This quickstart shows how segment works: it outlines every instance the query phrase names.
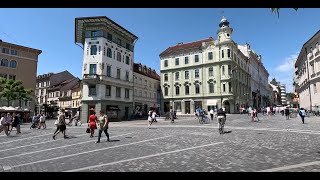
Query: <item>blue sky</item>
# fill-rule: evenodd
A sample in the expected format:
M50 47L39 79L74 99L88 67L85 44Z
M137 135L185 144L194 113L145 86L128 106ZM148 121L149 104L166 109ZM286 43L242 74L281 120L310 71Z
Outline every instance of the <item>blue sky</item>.
M262 55L263 62L270 75L269 79L274 77L282 83L286 83L290 92L292 89L293 67L293 61L298 55L303 44L317 32L320 28L320 24L317 20L320 15L320 9L313 9L309 8L299 9L297 12L292 9L280 9L280 18L270 12L270 8L183 8L179 9L173 8L120 8L88 9L83 8L77 9L69 9L65 8L13 9L8 8L6 9L0 9L0 15L1 19L0 28L0 38L4 41L39 49L43 51L39 58L37 74L42 74L50 72L58 72L67 70L77 77L81 78L82 61L82 49L74 44L74 20L76 17L95 16L106 16L113 20L140 38L135 45L135 62L140 62L155 69L159 72L159 54L167 48L180 42L189 42L207 38L211 36L216 39L217 35L218 25L223 13L230 22L230 26L234 29L233 36L234 41L240 44L245 44L247 41L257 53Z

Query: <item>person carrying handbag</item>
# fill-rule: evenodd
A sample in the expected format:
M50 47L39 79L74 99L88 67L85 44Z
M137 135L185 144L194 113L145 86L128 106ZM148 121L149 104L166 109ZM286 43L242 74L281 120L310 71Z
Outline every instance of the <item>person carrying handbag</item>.
M100 111L100 116L98 120L99 125L99 129L98 140L96 143L100 143L100 139L102 134L103 131L107 137L107 141L110 141L108 131L108 125L109 123L107 115L105 115L103 111Z
M61 131L65 139L66 139L65 131L66 129L65 115L64 112L66 111L62 110L58 118L58 122L56 131L54 133L53 137L54 141L56 138L55 138L57 134L59 134Z

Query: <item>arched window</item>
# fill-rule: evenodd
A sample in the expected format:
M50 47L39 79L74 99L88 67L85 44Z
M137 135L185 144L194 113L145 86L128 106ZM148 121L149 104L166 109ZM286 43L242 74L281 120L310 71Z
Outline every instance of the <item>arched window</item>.
M11 60L10 63L10 67L12 68L16 68L17 64L18 63L14 60Z
M185 94L188 95L189 95L189 86L185 86Z
M199 94L200 92L200 88L199 84L196 84L195 88L196 94Z
M178 85L177 87L176 85L176 95L179 95L180 90Z
M209 93L214 93L214 84L213 83L209 83Z
M168 96L168 87L166 87L164 88L165 92L165 96Z
M1 62L1 66L8 67L8 60L6 59L2 59Z

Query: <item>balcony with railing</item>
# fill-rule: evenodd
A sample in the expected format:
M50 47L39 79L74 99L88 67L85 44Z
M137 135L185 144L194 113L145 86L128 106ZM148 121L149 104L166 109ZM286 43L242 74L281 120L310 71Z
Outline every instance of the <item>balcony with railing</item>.
M100 76L96 74L84 74L83 79L84 82L96 82L100 81Z

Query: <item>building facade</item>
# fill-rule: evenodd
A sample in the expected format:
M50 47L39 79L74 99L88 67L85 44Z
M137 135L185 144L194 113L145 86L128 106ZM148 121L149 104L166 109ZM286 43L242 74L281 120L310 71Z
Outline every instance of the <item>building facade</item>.
M76 78L72 78L74 79L67 80L62 83L61 82L60 89L60 97L58 98L59 100L59 108L60 110L63 109L70 114L74 114L77 112L78 108L73 108L72 94L72 88L78 85L80 80L81 79Z
M238 45L238 46L241 51L248 59L249 67L249 71L251 75L250 84L251 82L251 88L250 92L251 92L249 97L250 101L249 105L256 108L261 109L259 108L265 107L271 104L270 101L269 96L272 91L270 91L268 80L269 76L269 74L262 62L262 56L257 54L254 50L253 51L248 43L245 45Z
M75 86L71 88L72 98L72 109L76 109L78 113L79 110L80 112L81 102L81 94L82 86L82 82L80 79Z
M36 79L37 69L38 57L42 52L41 50L35 49L6 42L0 40L0 77L7 78L5 79L21 80L25 89L31 89L34 93L36 86ZM35 97L33 93L31 95L32 101L25 102L22 104L22 108L27 108L32 111L36 110L35 109ZM7 106L7 101L0 98L0 106ZM17 99L17 101L12 101L11 106L15 107L19 107L19 103Z
M218 40L214 40L212 37L202 40L184 44L180 43L175 46L170 47L160 54L161 71L161 87L163 99L161 105L164 112L168 112L171 109L177 112L177 114L193 114L196 108L199 107L209 110L214 107L218 108L223 107L227 112L232 113L239 112L239 106L244 105L249 103L246 95L250 95L250 79L248 59L240 50L237 45L232 39L232 34L233 30L229 25L229 23L224 16L221 21L217 32Z
M58 106L59 104L58 102L60 94L59 92L55 93L51 92L51 94L48 93L48 89L53 86L55 86L61 83L66 80L73 79L74 77L72 74L67 71L61 71L63 72L55 73L51 73L40 75L37 76L36 81L35 98L36 96L36 108L35 112L38 113L47 113L47 109L50 105L53 106L53 103Z
M75 18L75 43L81 44L83 47L83 65L82 72L83 78L81 116L81 120L86 122L91 111L95 111L96 115L101 110L105 111L111 121L121 120L125 120L129 118L130 112L133 112L133 71L134 49L134 45L138 37L122 27L107 17L84 17L84 18Z
M160 112L160 103L158 102L159 96L158 91L159 93L160 83L160 77L156 72L155 70L151 68L141 64L134 63L134 67L133 68L134 72L133 77L134 75L134 100L133 98L134 106L134 115L137 119L137 117L142 117L146 116L149 110L156 110L158 115Z
M286 89L286 85L285 84L281 84L279 85L280 89L281 101L281 105L284 106L288 105L287 104L287 100Z
M298 94L300 107L302 107L308 110L313 110L320 105L320 99L319 90L320 82L320 58L319 53L320 29L315 35L310 38L307 42L303 44L302 48L295 63L295 70L294 85L296 93Z

